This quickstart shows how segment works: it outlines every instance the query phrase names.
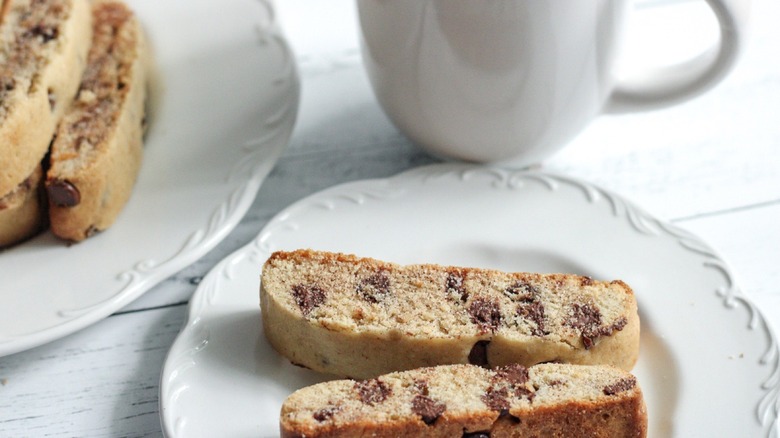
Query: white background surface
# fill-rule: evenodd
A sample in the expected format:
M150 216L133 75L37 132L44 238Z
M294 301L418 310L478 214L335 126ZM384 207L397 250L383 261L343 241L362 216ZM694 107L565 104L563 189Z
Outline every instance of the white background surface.
M217 248L112 316L63 340L0 359L0 436L161 436L158 409L160 371L166 354L186 317L186 304L200 278L221 259L252 239L276 212L304 196L340 182L390 176L402 170L435 161L406 141L389 123L374 100L359 61L353 0L285 0L277 2L281 21L299 61L303 89L299 121L289 147L265 183L243 221ZM776 327L780 327L780 226L780 67L780 28L776 26L780 3L773 0L754 0L753 28L744 56L730 77L710 93L680 106L656 112L599 119L559 155L545 163L545 168L582 178L621 194L655 214L691 231L715 247L730 264L742 287ZM652 59L660 54L695 52L706 39L687 40L680 35L698 35L712 29L697 0L676 6L644 8L635 21L635 31L626 48L633 57ZM676 19L653 19L655 15Z

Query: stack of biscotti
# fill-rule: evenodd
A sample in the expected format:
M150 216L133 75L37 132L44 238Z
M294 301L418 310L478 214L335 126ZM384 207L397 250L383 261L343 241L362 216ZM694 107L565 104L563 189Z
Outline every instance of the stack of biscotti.
M647 432L647 414L641 390L634 376L622 370L607 366L555 364L541 364L528 368L515 364L491 370L471 365L446 365L394 373L362 381L346 380L330 381L301 389L289 396L281 408L280 433L283 438L302 437L312 438L325 437L395 437L418 438L440 437L503 438L561 437L638 438L645 437Z
M77 92L81 75L84 70L92 33L90 6L87 0L4 0L0 28L0 248L22 240L36 233L45 223L45 206L39 195L41 165L48 150L57 125L65 113Z
M640 324L633 290L621 281L606 282L569 274L506 273L494 270L425 264L404 266L345 254L305 250L272 253L263 268L260 297L264 332L273 347L295 364L331 374L369 380L331 382L304 389L290 396L282 408L281 435L310 437L407 436L533 437L542 436L643 437L646 433L646 415L641 393L634 377L628 374L638 357Z
M0 200L0 247L11 245L33 235L48 221L54 234L69 241L79 241L111 225L128 199L140 167L147 73L145 41L140 24L122 1L55 0L6 0L7 11L0 27L4 41L4 82L0 96L0 157L3 161L0 177ZM41 178L33 171L42 165L46 176Z

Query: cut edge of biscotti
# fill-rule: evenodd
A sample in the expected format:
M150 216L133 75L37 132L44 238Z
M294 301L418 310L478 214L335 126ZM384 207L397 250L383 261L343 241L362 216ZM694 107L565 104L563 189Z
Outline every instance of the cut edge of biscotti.
M45 227L46 220L45 210L46 206L42 191L43 171L40 164L32 174L11 192L0 198L0 250L28 239L32 237Z
M516 364L490 370L470 365L446 365L393 373L366 380L339 380L321 383L300 389L289 396L282 405L280 417L280 432L282 437L368 436L381 437L403 436L407 437L566 436L581 436L583 430L593 437L645 437L647 433L647 414L642 392L635 376L623 370L608 366L595 365L542 364L527 368Z
M89 2L85 0L61 0L32 3L28 0L6 0L3 4L4 14L0 30L0 143L0 197L7 195L23 182L30 175L43 159L47 151L57 124L75 95L85 64L91 38L91 16Z
M276 350L292 362L320 372L355 378L365 378L393 371L443 364L469 363L489 367L518 363L528 366L544 362L561 362L579 364L608 364L630 371L638 358L640 325L635 296L630 287L622 281L600 281L579 275L563 274L511 273L494 270L425 264L404 266L351 255L311 250L275 251L264 264L261 281L260 302L265 336Z
M111 226L129 199L140 169L143 151L143 138L148 68L148 58L144 34L139 22L131 10L121 1L98 1L93 4L94 25L93 40L86 69L75 101L59 126L51 147L50 166L46 179L51 229L56 236L71 241L80 241Z

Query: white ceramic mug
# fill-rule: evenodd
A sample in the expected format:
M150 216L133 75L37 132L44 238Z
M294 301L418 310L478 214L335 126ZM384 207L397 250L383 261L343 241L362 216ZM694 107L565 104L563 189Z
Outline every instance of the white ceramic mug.
M617 83L613 69L631 0L357 0L361 30L364 63L377 98L391 120L411 139L434 155L475 162L498 162L513 166L526 166L540 162L560 149L598 115L607 112L624 112L655 108L683 101L701 93L721 80L733 64L742 44L749 0L706 0L720 23L720 39L704 54L681 64L651 72L635 80Z

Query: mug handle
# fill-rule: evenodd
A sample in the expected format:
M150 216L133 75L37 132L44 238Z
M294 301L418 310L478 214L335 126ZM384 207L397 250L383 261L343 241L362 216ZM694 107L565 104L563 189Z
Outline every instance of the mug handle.
M720 41L700 55L676 65L660 68L640 77L632 78L619 82L607 101L604 112L614 114L655 109L675 104L694 97L708 90L722 80L733 66L744 43L750 0L706 0L720 23Z

